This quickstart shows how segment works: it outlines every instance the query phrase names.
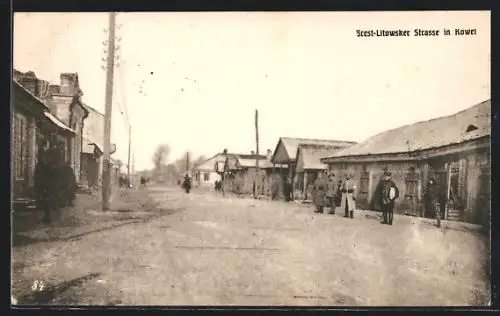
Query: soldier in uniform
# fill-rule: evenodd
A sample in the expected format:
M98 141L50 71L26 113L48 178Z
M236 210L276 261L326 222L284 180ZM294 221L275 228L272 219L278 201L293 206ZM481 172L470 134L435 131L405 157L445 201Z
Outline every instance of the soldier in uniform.
M61 158L61 163L59 167L60 173L60 177L62 192L62 197L61 206L65 207L66 206L74 206L74 202L76 198L77 185L75 173L73 169L65 159Z
M387 224L392 225L393 219L394 204L395 199L399 197L399 190L396 185L391 179L391 172L386 171L382 180L381 180L377 189L378 193L379 201L378 200L383 215L383 219L382 224ZM393 189L394 195L390 194Z
M335 200L335 198L337 194L338 184L337 186L337 181L335 181L335 173L334 175L333 173L329 175L329 178L327 184L327 190L326 195L328 203L328 207L330 208L329 214L335 214L336 205Z
M342 196L341 197L341 207L345 212L344 218L349 218L347 217L353 218L353 215L355 207L355 193L356 187L352 179L351 174L347 173L341 187Z
M326 202L326 197L327 183L325 178L324 173L320 173L318 178L315 181L313 187L313 202L316 207L316 211L315 212L319 213L323 213Z
M56 181L58 180L56 162L56 154L53 149L49 149L46 151L40 148L38 155L38 161L35 170L35 175L34 179L35 183L35 188L37 207L43 210L44 216L42 221L46 223L50 223L52 219L52 213L57 207L57 190Z
M184 178L184 180L182 186L185 189L186 193L190 193L191 187L191 180L188 174L186 174Z
M435 180L431 178L428 182L424 195L424 203L426 211L425 213L429 216L435 216L437 220L437 226L440 227L441 213L440 209L439 200L440 195L439 192L439 188Z

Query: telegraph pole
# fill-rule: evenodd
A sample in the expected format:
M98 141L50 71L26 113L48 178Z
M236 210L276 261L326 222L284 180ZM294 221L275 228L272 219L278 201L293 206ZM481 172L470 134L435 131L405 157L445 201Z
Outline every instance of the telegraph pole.
M115 41L115 12L110 12L109 17L108 44L107 58L106 79L105 102L105 122L104 131L103 166L103 175L102 198L102 210L105 211L109 209L109 200L111 188L110 160L111 134L113 85L114 67Z
M129 136L128 153L127 173L128 179L130 180L131 161L131 126L129 123L129 131L128 129Z
M256 174L255 188L254 197L256 198L258 194L257 193L258 186L260 174L259 161L259 139L258 120L258 111L256 108L255 113L255 123L256 143L256 170L257 176Z

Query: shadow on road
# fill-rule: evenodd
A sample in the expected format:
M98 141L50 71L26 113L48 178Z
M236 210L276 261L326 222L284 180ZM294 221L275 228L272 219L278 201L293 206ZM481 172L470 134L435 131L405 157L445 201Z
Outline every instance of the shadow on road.
M145 216L135 216L132 214L128 216L121 216L113 219L121 223L90 230L78 234L67 236L58 236L46 238L34 238L22 235L18 233L14 233L12 243L13 247L50 242L62 242L75 241L91 234L97 233L128 225L148 222L161 217L175 214L184 210L183 208L179 208L175 209L162 209L156 210L149 215ZM57 230L58 226L53 229Z

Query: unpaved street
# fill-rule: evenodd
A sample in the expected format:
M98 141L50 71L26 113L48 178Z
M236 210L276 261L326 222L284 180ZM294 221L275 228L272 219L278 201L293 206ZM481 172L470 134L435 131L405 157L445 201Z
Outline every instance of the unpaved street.
M484 259L487 255L484 238L474 232L436 228L417 219L397 216L393 226L381 225L373 213L357 212L354 219L346 219L339 215L314 214L310 205L219 196L214 193L194 190L189 196L177 188L155 187L149 188L149 193L165 211L153 219L96 232L75 240L50 242L14 247L14 294L26 298L35 279L42 281L47 287L34 296L38 303L62 304L167 305L359 305L483 305L487 303L489 286L485 276Z

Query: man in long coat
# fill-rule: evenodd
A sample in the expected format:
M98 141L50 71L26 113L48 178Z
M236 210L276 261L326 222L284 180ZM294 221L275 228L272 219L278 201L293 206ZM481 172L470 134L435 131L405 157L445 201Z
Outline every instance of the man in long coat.
M431 178L428 181L424 196L425 214L428 216L435 216L437 221L437 226L440 227L441 215L441 209L439 203L440 195L438 186L435 180Z
M399 190L396 185L391 179L391 173L387 171L384 173L384 177L380 182L376 191L378 194L378 203L383 215L383 219L382 224L387 224L392 225L393 219L393 213L395 204L394 202L399 196ZM394 195L391 195L391 189L394 193Z
M326 205L326 197L327 183L325 177L323 173L320 173L318 177L315 181L313 187L313 202L316 207L316 211L315 212L319 213L323 213L325 205Z
M56 155L58 154L52 149L44 150L40 149L38 156L38 161L35 168L34 184L35 188L37 207L43 210L44 216L42 221L46 223L50 223L52 219L52 212L57 209L57 204L58 190L57 185L58 177L56 161L57 163Z
M341 199L341 207L345 212L344 217L349 218L347 217L353 218L353 214L355 209L355 204L356 186L354 182L351 178L351 174L347 173L345 179L342 184L341 190L342 194Z
M330 209L329 214L335 214L336 205L335 200L335 198L337 194L338 185L336 180L335 179L335 173L334 175L333 173L329 175L329 178L327 184L327 189L326 194L328 205Z
M72 167L61 157L60 163L58 167L59 178L60 186L59 184L60 190L60 206L64 207L69 206L74 206L74 202L76 198L77 185L76 180L76 176L74 171Z

